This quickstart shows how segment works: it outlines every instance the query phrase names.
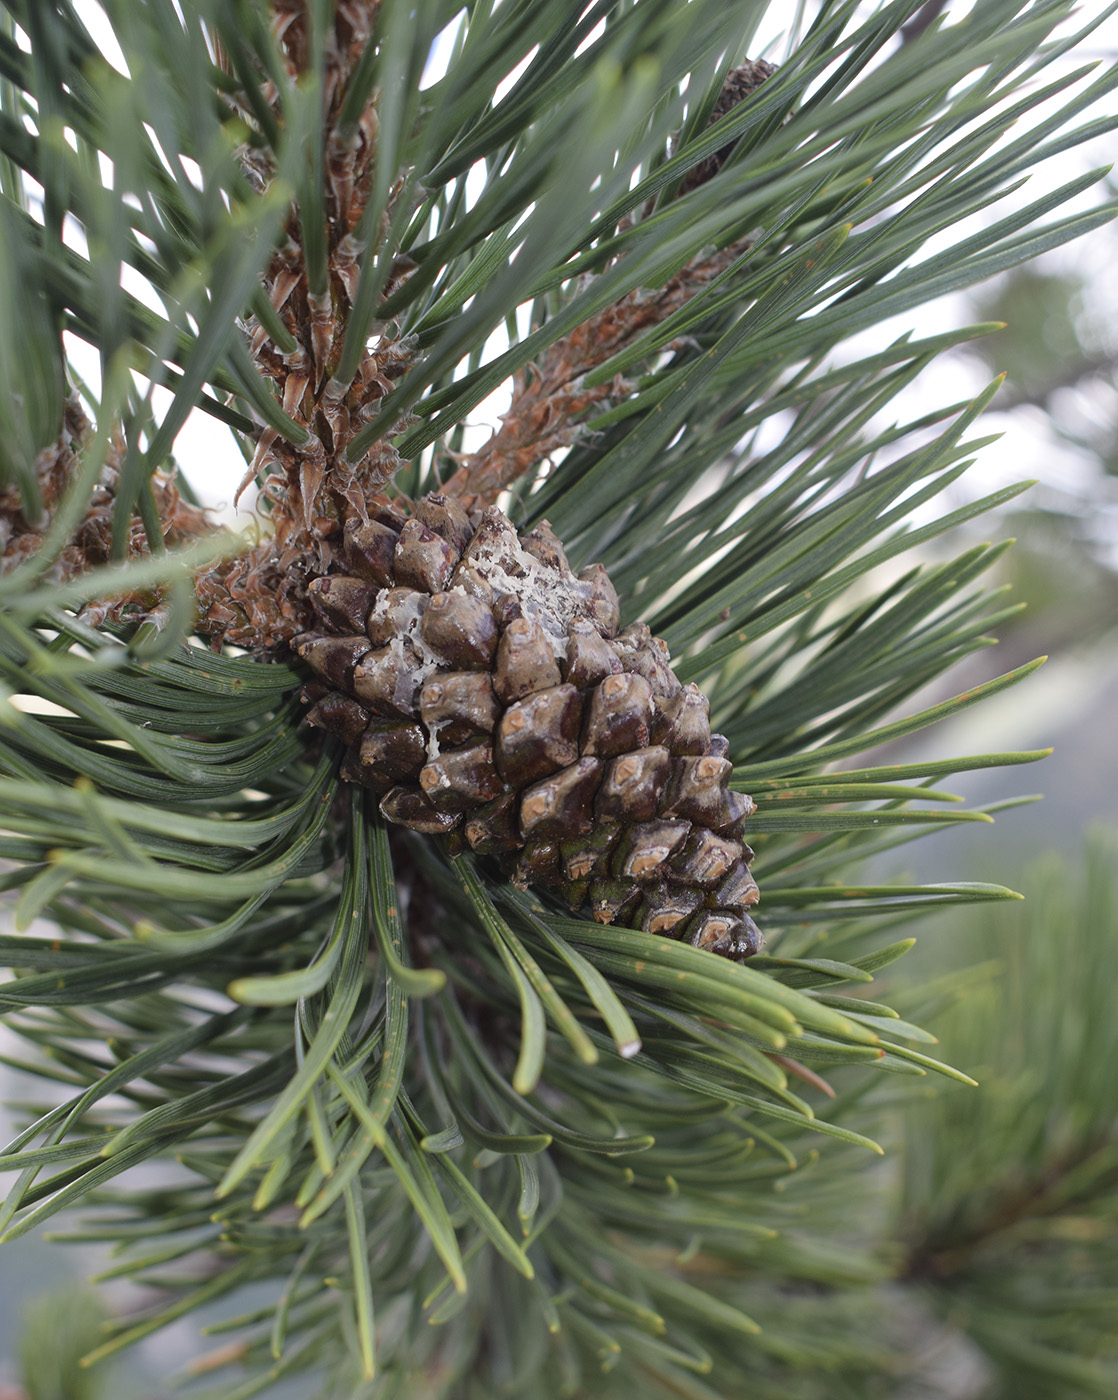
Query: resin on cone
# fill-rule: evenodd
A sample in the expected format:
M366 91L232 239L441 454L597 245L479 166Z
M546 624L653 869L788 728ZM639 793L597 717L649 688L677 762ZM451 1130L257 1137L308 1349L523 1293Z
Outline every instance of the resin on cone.
M391 507L346 527L339 571L317 579L307 589L319 626L296 639L296 650L318 679L307 691L310 722L342 738L349 750L342 773L376 791L386 819L426 834L454 834L480 855L495 858L515 884L553 887L600 922L642 928L739 960L759 951L761 935L747 912L759 899L741 832L753 802L727 785L732 771L724 737L709 732L709 704L696 685L683 685L672 670L666 644L639 623L621 630L617 595L601 564L575 573L546 522L522 537L495 506L472 518L453 496L435 494L422 499L408 518Z

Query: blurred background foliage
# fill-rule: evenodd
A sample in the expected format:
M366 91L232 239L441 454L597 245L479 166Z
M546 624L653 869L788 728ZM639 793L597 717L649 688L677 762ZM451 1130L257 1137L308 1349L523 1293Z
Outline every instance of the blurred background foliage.
M34 1294L17 1309L21 1332L18 1345L18 1383L0 1387L1 1400L101 1400L109 1394L121 1394L112 1383L112 1367L105 1365L81 1366L81 1358L99 1341L105 1316L104 1306L92 1291L75 1282L45 1293Z
M1026 609L1015 625L1046 635L1057 648L1099 639L1118 624L1118 329L1113 318L1118 290L1104 272L1118 259L1118 235L1110 228L1099 232L1091 247L1019 268L977 291L973 313L985 320L1006 322L1006 329L968 347L990 373L1005 373L1007 379L992 408L1008 418L1007 429L1031 439L1041 476L1037 486L1008 517L1019 544L1002 563L1005 577Z
M1118 1394L1118 1078L1118 1034L1109 973L1118 957L1118 829L1092 828L1076 859L1049 852L1026 859L1019 876L1025 904L961 917L931 929L925 956L961 970L958 994L936 1025L944 1052L981 1082L979 1092L948 1089L916 1097L904 1114L897 1210L898 1278L929 1302L958 1348L973 1352L975 1384L946 1393L1002 1400L1045 1400Z
M910 850L909 861L925 873L963 857L975 879L992 869L1005 851L1060 849L1075 853L1088 823L1118 821L1118 747L1113 738L1113 715L1118 704L1118 275L1118 234L1111 225L1065 250L998 277L943 311L957 325L973 318L1007 323L1005 329L971 343L950 357L957 384L977 389L996 373L1007 376L984 421L1003 438L988 449L978 474L986 490L1016 476L1033 477L1037 483L998 515L967 528L971 539L1012 538L1016 543L998 559L994 577L1021 608L998 626L998 665L1015 665L1043 654L1050 659L1029 688L962 722L951 741L965 745L991 740L1053 747L1054 752L1030 777L1043 801L1003 813L975 847L972 837L944 833ZM1021 792L1021 782L1003 773L988 773L960 783L969 799L996 802ZM958 668L947 685L925 697L935 702L962 676L965 683L986 676L989 658L979 655Z

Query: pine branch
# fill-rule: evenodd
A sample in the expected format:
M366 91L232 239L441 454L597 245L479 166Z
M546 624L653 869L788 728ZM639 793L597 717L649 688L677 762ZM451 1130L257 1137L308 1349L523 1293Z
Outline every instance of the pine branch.
M748 238L696 259L667 282L657 296L638 288L549 347L542 363L514 375L513 397L502 426L445 484L446 491L463 497L466 505L491 505L526 472L538 472L553 452L574 440L579 419L607 398L624 399L632 396L637 386L620 375L611 383L583 384L584 377L646 332L675 313L708 284L719 279L749 250ZM708 121L708 129L750 97L777 70L763 61L738 67L727 74ZM735 148L731 142L691 170L678 187L682 195L715 177ZM627 215L618 228L622 233L634 224Z

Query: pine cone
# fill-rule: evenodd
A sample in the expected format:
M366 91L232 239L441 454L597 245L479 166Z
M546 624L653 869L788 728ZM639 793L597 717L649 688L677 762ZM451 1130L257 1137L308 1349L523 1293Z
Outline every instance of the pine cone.
M637 927L740 960L759 950L762 936L746 911L759 899L740 832L753 802L727 786L732 769L724 737L709 732L709 704L696 685L683 685L671 669L666 645L639 622L619 632L618 598L601 564L575 573L546 521L522 538L497 507L471 518L453 496L430 495L407 518L386 507L377 518L347 524L342 552L345 571L315 579L307 590L320 626L296 639L296 650L318 679L305 693L314 702L307 719L348 744L343 775L378 792L385 818L426 834L453 833L480 855L495 858L514 884L552 886L600 922Z
M764 60L747 60L742 66L729 70L708 120L708 129L734 110L778 70L774 65ZM680 183L679 194L684 195L715 177L733 152L735 142L730 142L694 167Z

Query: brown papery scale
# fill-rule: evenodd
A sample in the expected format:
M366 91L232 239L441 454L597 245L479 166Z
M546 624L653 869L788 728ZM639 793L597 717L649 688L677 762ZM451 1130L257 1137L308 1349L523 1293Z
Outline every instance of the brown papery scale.
M469 516L456 498L435 494L417 503L410 518L376 519L347 527L335 570L309 585L317 627L296 639L295 649L313 674L308 720L349 746L342 775L376 792L386 819L427 835L451 834L454 842L498 863L509 880L562 893L575 910L740 960L759 950L762 937L748 912L759 899L741 829L754 804L728 785L732 774L725 737L710 733L708 702L696 686L678 681L665 644L639 622L621 630L618 598L601 564L573 573L561 544L544 521L522 537L496 507Z

